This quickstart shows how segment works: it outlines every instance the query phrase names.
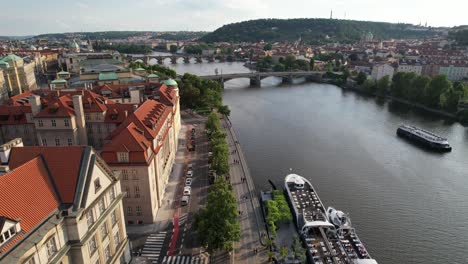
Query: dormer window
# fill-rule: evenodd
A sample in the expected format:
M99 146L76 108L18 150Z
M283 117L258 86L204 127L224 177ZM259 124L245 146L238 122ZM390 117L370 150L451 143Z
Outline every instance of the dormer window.
M0 239L0 246L6 243L7 242L19 232L21 231L21 228L19 223L9 219L0 217L0 224L4 221L3 225L3 229L1 230Z
M129 156L128 152L119 152L118 155L118 162L125 163L129 162Z

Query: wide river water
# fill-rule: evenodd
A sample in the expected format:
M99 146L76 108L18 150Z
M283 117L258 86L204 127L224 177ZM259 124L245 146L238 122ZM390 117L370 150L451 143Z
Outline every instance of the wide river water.
M468 129L458 124L395 103L378 101L331 85L311 83L298 83L290 85L281 85L278 78L263 79L261 88L249 88L247 79L230 80L225 86L224 101L231 109L231 119L246 156L257 190L270 188L268 178L280 186L291 168L296 173L306 177L311 181L326 206L332 206L349 213L358 234L371 255L380 263L468 263ZM442 154L430 152L413 145L397 137L396 130L399 125L406 123L427 129L448 138L453 148L453 152ZM174 65L166 64L181 73L188 72L201 75L213 74L216 67L224 73L249 72L241 63L180 64Z

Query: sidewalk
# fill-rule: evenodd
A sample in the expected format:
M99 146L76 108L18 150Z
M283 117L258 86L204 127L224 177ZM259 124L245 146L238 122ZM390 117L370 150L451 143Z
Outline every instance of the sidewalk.
M234 256L234 263L267 263L267 251L261 242L261 234L266 234L265 226L263 221L261 209L252 179L248 168L246 159L243 153L237 138L229 120L223 118L222 123L223 127L226 132L230 156L229 160L230 164L230 179L233 190L237 200L239 209L241 212L240 218L241 230L241 240L235 245ZM255 248L259 251L257 253L253 252Z

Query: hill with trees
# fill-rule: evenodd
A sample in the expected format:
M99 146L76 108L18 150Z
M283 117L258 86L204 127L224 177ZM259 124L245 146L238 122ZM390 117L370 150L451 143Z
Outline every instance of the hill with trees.
M439 33L431 28L418 27L408 24L346 20L332 19L259 19L225 25L211 33L203 36L201 40L209 43L214 42L255 42L263 40L267 42L284 41L295 41L301 38L306 43L313 44L317 44L329 42L335 42L350 43L358 41L366 34L371 33L376 38L386 39L393 38L417 38L433 36Z

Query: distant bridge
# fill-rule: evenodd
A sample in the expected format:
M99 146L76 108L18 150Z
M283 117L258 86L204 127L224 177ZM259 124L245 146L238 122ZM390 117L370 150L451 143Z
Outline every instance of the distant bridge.
M293 78L304 78L309 81L321 82L323 77L326 72L322 71L296 71L292 72L263 72L241 73L213 75L199 76L199 77L219 82L223 85L227 81L238 78L250 78L250 85L260 87L261 85L261 80L268 77L278 77L282 78L282 83L292 83ZM333 73L337 75L341 75L341 73Z
M191 60L195 60L198 63L202 63L203 61L214 62L217 60L223 62L227 60L227 56L221 55L205 55L205 56L193 54L182 54L160 55L133 55L127 54L126 58L130 62L134 62L139 59L143 61L147 65L151 59L156 59L158 64L164 64L165 59L170 59L172 64L176 64L179 59L183 59L183 63L190 63Z

